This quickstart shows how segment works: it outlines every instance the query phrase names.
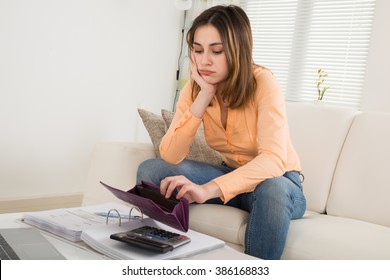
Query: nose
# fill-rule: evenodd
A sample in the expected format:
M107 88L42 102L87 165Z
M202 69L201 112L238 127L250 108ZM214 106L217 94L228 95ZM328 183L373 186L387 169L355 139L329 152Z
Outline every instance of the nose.
M202 65L211 65L211 58L209 53L208 52L204 52L201 58L201 61L200 61Z

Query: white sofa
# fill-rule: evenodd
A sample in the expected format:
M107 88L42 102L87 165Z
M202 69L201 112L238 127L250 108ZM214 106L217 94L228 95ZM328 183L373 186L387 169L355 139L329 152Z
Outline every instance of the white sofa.
M303 184L307 202L307 211L302 219L292 221L282 259L390 259L390 175L390 129L390 113L359 112L348 109L317 104L287 103L287 110L292 139L301 159L305 180ZM93 152L86 191L83 202L84 205L117 200L97 182L101 180L120 188L127 190L134 186L137 166L141 161L155 156L152 144L146 143L122 143L110 142L98 144ZM243 251L244 236L248 214L242 210L220 205L192 205L190 211L190 228L219 238L238 251Z

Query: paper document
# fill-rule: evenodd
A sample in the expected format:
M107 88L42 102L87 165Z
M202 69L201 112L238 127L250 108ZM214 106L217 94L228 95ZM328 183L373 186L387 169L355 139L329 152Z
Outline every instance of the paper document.
M113 259L139 259L143 260L162 259L174 259L183 258L216 249L224 246L224 241L218 239L195 231L189 230L184 233L166 225L148 218L143 218L145 219L134 220L126 222L119 226L115 224L97 226L89 228L83 231L81 235L81 238L84 242L97 251ZM126 231L141 227L146 225L159 228L160 228L165 230L184 234L190 238L191 242L188 243L176 248L172 251L163 254L136 247L125 243L110 239L110 235L114 233Z
M66 208L43 211L26 213L24 217L24 222L74 242L77 241L81 241L81 232L86 229L100 225L105 225L107 219L104 213L108 213L112 209L116 209L122 217L121 222L125 221L129 214L130 208L124 205L116 203L107 203L91 206L71 208ZM119 221L118 215L116 211L111 211L108 219L108 223L118 225Z

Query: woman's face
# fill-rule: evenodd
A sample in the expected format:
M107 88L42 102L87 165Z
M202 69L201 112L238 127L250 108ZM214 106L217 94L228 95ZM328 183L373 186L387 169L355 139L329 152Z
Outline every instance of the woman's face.
M217 84L224 81L228 75L228 65L226 56L224 48L219 33L215 27L211 25L204 25L197 28L194 35L194 42L192 48L193 55L193 59L197 67L199 73L205 81L211 84Z

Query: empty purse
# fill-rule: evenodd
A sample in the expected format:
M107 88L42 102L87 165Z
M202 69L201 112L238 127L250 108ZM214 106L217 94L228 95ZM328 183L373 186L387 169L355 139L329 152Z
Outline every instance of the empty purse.
M127 191L120 190L112 187L102 182L99 182L113 193L118 198L132 205L137 207L148 217L181 231L187 232L189 225L189 203L184 197L179 200L172 198L166 198L160 193L159 186L142 181L140 184Z

